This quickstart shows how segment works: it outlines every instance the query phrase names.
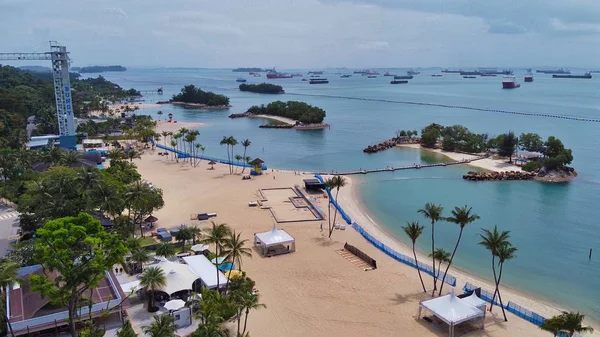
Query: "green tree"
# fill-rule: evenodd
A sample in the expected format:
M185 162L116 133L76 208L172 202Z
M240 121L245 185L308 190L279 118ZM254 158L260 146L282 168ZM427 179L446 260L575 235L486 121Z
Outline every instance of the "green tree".
M202 233L202 229L196 225L189 227L189 229L192 235L192 244L195 245L196 245L197 239L199 239L201 237Z
M163 242L164 243L159 243L156 247L155 254L156 252L156 256L161 256L167 258L174 256L175 256L176 252L175 248L172 244Z
M133 329L131 325L130 320L127 320L123 326L117 333L117 337L137 337L137 335Z
M133 223L139 225L141 236L144 237L143 224L143 219L164 206L164 201L162 195L162 190L155 187L152 187L146 183L141 181L137 181L128 186L125 195L125 201L128 206L128 215L133 211Z
M438 263L438 273L436 274L436 278L438 277L440 272L441 272L441 264L444 263L448 263L450 260L450 252L445 251L443 248L439 248L435 249L434 253L430 253L428 256L432 258L433 258L433 265L437 259Z
M206 92L191 84L183 87L180 93L172 96L172 101L176 102L193 103L204 104L210 106L229 106L229 98L223 95L212 93L214 92Z
M495 260L498 255L498 250L503 246L509 245L510 231L504 231L500 232L495 224L493 230L486 229L482 229L483 234L478 234L481 240L478 244L484 247L490 251L492 256L492 268L494 279L495 286L494 293L492 300L490 311L491 312L494 304L494 300L499 286L498 280L498 276L496 272L496 262ZM504 308L502 306L503 314L506 321L506 316L504 312Z
M244 159L248 156L246 156L247 148L251 145L251 141L248 139L246 139L242 141L241 144L244 148L244 152L242 158L242 159L246 160ZM242 170L242 174L244 173L246 166L245 164ZM246 162L243 163L246 164Z
M541 152L543 149L544 143L540 135L533 133L522 133L519 137L519 146L522 150L534 152Z
M231 149L231 160L232 162L235 157L234 154L234 148L238 143L237 139L235 137L231 136L229 136L227 140L228 143ZM230 166L230 173L233 173L233 164L231 161Z
M160 315L154 315L154 321L148 326L143 326L142 329L145 335L151 337L176 337L177 328L175 324L175 318L168 314L162 314Z
M152 312L156 311L154 307L154 303L155 291L162 288L166 286L166 277L163 270L160 267L152 266L146 269L142 274L140 278L140 284L144 290L148 293L148 311Z
M236 234L235 230L228 233L229 235L226 239L223 245L222 255L226 257L226 259L238 265L238 269L241 270L242 262L243 257L252 257L251 249L246 247L245 246L248 240L241 239L241 234ZM226 284L225 292L227 292L229 284L229 277ZM230 266L229 272L233 269L233 266Z
M17 270L19 267L19 265L12 261L6 258L0 258L0 294L5 297L8 290L17 280ZM13 330L5 307L7 303L3 302L0 306L3 311L3 318L7 324L11 336L14 336Z
M346 181L344 177L342 176L337 175L327 180L329 181L326 185L330 190L335 189L336 191L335 199L337 202L340 188L346 186ZM333 220L329 228L329 238L331 238L332 232L333 232L338 211L338 210L337 206L334 211L334 215Z
M441 135L440 131L436 129L432 129L426 130L425 129L421 132L421 136L420 143L423 147L431 148L435 147L438 140Z
M189 228L185 227L181 227L177 233L176 232L175 239L178 241L182 243L182 250L180 251L184 252L185 250L185 242L192 239L193 235Z
M444 282L457 250L461 240L464 228L469 224L481 218L477 215L471 213L472 207L465 206L461 207L455 207L451 212L452 216L445 219L447 221L459 225L460 229L458 238L455 246L451 255L450 260L445 270L440 286L439 291L439 295L441 295L444 284Z
M565 332L568 337L573 337L577 333L591 333L595 330L592 327L583 325L583 321L586 316L577 312L568 312L564 311L560 316L561 326L561 331Z
M31 288L42 296L48 298L52 304L64 306L68 309L69 325L70 331L73 336L77 336L76 315L83 294L98 286L99 282L106 277L106 271L116 264L122 262L122 258L127 249L118 235L106 233L100 222L87 214L82 213L75 217L67 217L49 221L41 228L36 231L35 260L43 266L47 272L57 272L56 276L53 281L45 275L34 274L29 277Z
M137 247L135 248L130 250L131 255L130 260L132 263L132 271L130 272L135 273L139 272L144 269L143 268L143 264L151 261L153 259L152 258L148 252L148 251L141 247Z
M498 296L503 313L505 322L507 319L506 315L504 311L504 307L499 288L501 280L503 269L504 263L508 260L512 259L516 257L514 254L518 249L508 242L498 248L496 252L498 257L500 268L498 275L498 278L496 284L496 288L495 292Z
M223 247L231 231L228 225L224 223L218 224L211 220L211 226L200 241L203 244L214 244L215 246L216 264L217 270L216 274L217 278L217 287L220 287L219 274L219 258L222 254Z
M229 137L223 136L222 140L220 141L220 145L226 145L226 149L227 153L228 162L230 173L231 175L231 161L229 149L230 143L230 142L228 138Z
M561 316L555 316L545 320L543 324L540 327L542 330L547 331L553 334L554 337L555 337L559 336L557 335L562 332L563 321Z
M437 289L437 281L439 273L440 272L436 273L435 264L435 257L432 255L435 254L435 223L439 221L444 219L442 215L443 213L443 207L441 204L437 204L427 202L423 209L419 209L417 212L423 215L423 216L431 221L431 241L432 243L431 252L433 260L432 262L433 280L433 286L432 297Z
M134 159L141 159L141 154L140 152L133 149L131 149L124 152L125 158L129 160L131 163L133 160Z
M259 303L259 295L257 294L249 294L251 295L246 297L244 302L242 302L242 305L245 310L244 326L243 329L242 334L245 334L247 326L247 322L249 313L252 310L256 310L262 308L266 308L266 304Z
M410 239L412 243L413 256L415 260L415 264L422 286L424 293L426 290L419 267L417 258L416 254L415 245L418 238L423 233L424 227L417 222L413 221L414 222L409 222L404 226L401 227L405 233Z
M514 132L510 131L507 133L499 136L498 151L499 155L505 157L509 157L509 162L513 163L512 162L512 157L516 150L517 146L519 142L518 137L515 136Z
M238 165L240 165L241 162L243 158L242 155L238 154L236 154L235 157L235 159ZM236 174L239 166L236 166L236 170L235 168Z

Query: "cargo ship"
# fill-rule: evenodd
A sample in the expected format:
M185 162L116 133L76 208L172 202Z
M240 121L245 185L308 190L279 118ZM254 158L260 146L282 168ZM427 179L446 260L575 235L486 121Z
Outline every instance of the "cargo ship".
M553 74L552 77L555 78L566 78L585 79L591 79L592 77L591 73L589 72L586 73L582 75L560 74Z
M460 71L460 73L459 74L463 76L477 76L481 75L481 72L477 71Z
M299 73L295 74L292 74L292 77L303 77L303 75Z
M323 74L323 71L309 71L308 74L312 74L319 75Z
M273 70L267 74L267 78L270 79L290 78L294 77L293 76L289 74L285 73L280 73Z
M393 80L389 83L392 84L404 84L408 83L408 80Z
M519 88L520 86L520 84L516 83L515 80L515 76L504 76L502 82L502 88L505 89L510 89Z
M489 75L511 75L513 74L512 70L509 69L499 70L495 68L479 68L478 70L482 76Z
M380 75L380 73L369 69L364 69L366 70L362 70L354 71L355 74L362 74L363 76L367 75Z
M481 73L480 76L485 77L495 77L498 75L496 74L491 74L485 73Z
M537 73L552 74L560 74L558 75L570 74L571 72L562 68L558 69L550 70L536 70Z
M531 71L531 69L527 69L527 73L526 73L524 78L524 82L533 82L534 80L533 75Z
M419 75L420 73L421 72L417 71L410 69L412 70L408 70L407 73L409 75Z
M415 77L411 75L401 75L399 76L394 76L394 79L397 80L405 80L412 79Z
M463 78L470 79L474 79L478 77L474 76L463 76Z
M440 74L432 74L431 77L441 77L444 75Z
M443 73L455 73L459 74L463 71L461 70L454 70L444 69L440 71Z
M353 75L345 74L340 76L342 78L348 78L352 76Z
M313 78L315 79L310 79L309 84L326 84L330 82L327 79L323 78Z
M396 76L396 75L389 72L387 72L383 75L386 76Z
M377 78L377 76L375 75L369 75L366 77L371 78Z
M242 83L246 82L246 79L239 77L241 78L237 78L236 81L237 82Z

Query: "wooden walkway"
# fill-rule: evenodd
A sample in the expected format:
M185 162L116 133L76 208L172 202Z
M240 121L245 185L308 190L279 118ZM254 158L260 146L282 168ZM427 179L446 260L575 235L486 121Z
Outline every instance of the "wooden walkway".
M363 174L383 172L390 172L402 170L417 169L445 166L458 165L467 164L477 160L480 160L486 158L486 156L481 156L476 158L468 160L464 160L455 162L443 163L439 163L420 165L416 164L414 165L391 167L360 170L337 172L316 172L316 174L323 175L350 175Z

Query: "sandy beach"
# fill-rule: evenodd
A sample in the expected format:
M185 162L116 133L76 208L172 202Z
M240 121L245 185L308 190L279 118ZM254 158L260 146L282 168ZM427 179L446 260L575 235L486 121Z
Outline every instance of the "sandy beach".
M120 108L123 107L128 106L133 110L135 106L138 110L142 110L150 108L156 108L161 106L160 104L148 103L137 102L133 103L129 103L109 104L108 106L109 112L111 109L115 115L125 110ZM106 117L110 115L99 110L94 110L89 112L89 116L102 117ZM116 111L119 110L119 112Z
M508 163L503 159L497 159L489 158L477 159L478 157L474 155L460 153L454 152L450 152L444 151L440 149L432 149L421 147L420 144L399 144L398 147L412 148L427 151L434 152L445 156L455 161L470 160L474 160L466 165L467 165L491 171L501 172L508 171L521 171L521 167Z
M290 125L294 125L298 122L297 121L289 118L279 116L263 115L250 115L247 117L254 118L259 118L268 119L281 122Z
M264 337L297 336L446 336L448 331L426 321L415 319L419 301L430 298L430 294L423 294L416 270L390 258L375 248L350 227L345 230L335 230L331 239L327 238L327 221L324 221L324 232L319 231L320 221L306 221L277 224L268 210L249 206L247 202L259 199L258 189L289 187L302 184L302 180L313 176L275 170L249 180L242 180L240 168L236 174L230 175L226 165L217 164L212 171L204 160L196 169L185 162L176 163L156 154L146 154L135 162L144 178L163 190L165 207L153 214L159 218L157 226L169 228L178 226L183 223L207 228L211 222L190 220L190 213L217 212L216 223L226 223L242 235L252 245L254 233L268 231L276 224L278 228L284 229L296 239L296 252L265 259L253 248L253 258L244 260L242 267L256 283L261 295L260 301L268 307L250 313L248 324L251 335ZM492 314L488 313L484 330L471 331L467 336L549 336L536 326L511 314L507 323L503 322L501 311L496 308ZM351 217L391 246L406 251L406 247L377 230L377 226L370 222L353 195L353 189L350 185L340 191L340 203ZM347 241L377 260L378 270L364 271L337 253ZM540 313L550 315L557 312L551 306L525 298L506 289L502 295ZM458 287L462 287L465 281L471 280L478 285L482 283L454 270L450 272L459 278ZM327 199L320 194L314 195L320 208L327 214ZM427 287L431 288L431 277L423 275ZM287 212L303 212L289 204Z
M205 123L193 122L176 122L176 123L163 120L159 121L161 120L157 121L156 132L160 133L164 131L169 132L176 132L180 129L182 128L191 129L189 130L194 129L200 127L206 126L206 124Z

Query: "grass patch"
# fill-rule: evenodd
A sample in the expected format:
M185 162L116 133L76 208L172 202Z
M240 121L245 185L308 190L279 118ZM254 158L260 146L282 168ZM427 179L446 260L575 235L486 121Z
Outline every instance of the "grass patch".
M141 246L145 246L155 244L157 243L155 239L152 237L145 237L141 239Z

